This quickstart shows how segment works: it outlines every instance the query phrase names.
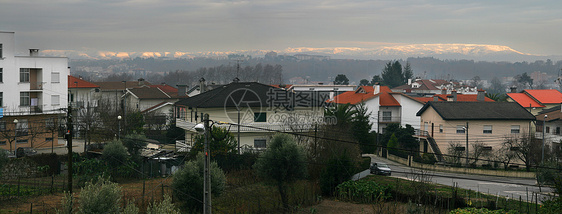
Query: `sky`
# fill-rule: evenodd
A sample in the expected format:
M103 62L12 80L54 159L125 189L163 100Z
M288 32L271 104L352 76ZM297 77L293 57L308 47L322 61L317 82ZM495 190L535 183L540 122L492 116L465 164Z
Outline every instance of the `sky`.
M279 50L298 47L353 47L370 48L389 45L426 44L448 44L452 43L498 45L507 46L524 53L543 55L562 55L562 1L556 0L482 0L390 0L384 1L368 0L216 0L19 0L0 0L0 31L16 32L16 46L23 49L36 48L46 50L111 51L143 52L147 51L166 52L184 51L193 52L250 50Z

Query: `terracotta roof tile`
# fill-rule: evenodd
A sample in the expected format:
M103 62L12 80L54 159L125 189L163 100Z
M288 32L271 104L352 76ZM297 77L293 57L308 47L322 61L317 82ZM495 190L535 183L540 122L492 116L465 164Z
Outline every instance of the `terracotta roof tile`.
M392 92L388 86L381 86L380 89L382 91L378 94L380 98L379 101L380 106L389 106L387 107L394 106L401 106L399 102L390 94Z
M375 97L374 90L373 86L360 86L357 90L353 91L347 91L342 93L338 95L333 98L333 102L341 104L348 104L346 103L353 104L353 105L367 100L373 97Z
M525 90L522 92L529 95L534 99L542 104L558 104L562 103L562 93L554 89L539 89L535 90Z
M507 93L507 97L508 96L512 99L519 104L524 107L537 107L541 108L546 107L535 100L531 97L524 93Z
M98 88L101 87L97 85L79 78L69 75L68 76L68 88Z

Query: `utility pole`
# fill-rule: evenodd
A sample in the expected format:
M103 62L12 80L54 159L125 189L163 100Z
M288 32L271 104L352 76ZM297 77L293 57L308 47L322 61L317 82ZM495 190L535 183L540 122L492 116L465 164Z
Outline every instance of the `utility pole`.
M72 109L71 105L68 106L67 117L67 139L68 159L68 190L71 195L72 193L72 182L73 170L72 147L73 123L72 125Z
M466 131L465 129L466 133L466 165L468 168L469 164L469 158L468 137L469 125L467 121L466 124Z
M209 144L210 130L209 119L209 115L205 113L204 118L204 127L205 135L204 152L205 156L204 171L204 214L210 214L211 212L211 189L210 168L210 161Z
M542 142L542 152L541 165L544 161L544 157L545 141L545 135L546 123L547 115L545 115L543 121L543 125ZM529 138L530 140L530 135Z

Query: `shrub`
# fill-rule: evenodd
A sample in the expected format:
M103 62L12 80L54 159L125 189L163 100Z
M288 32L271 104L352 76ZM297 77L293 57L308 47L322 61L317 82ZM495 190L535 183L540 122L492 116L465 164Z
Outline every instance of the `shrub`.
M80 213L88 214L91 213L119 213L120 209L121 197L121 188L115 183L113 183L103 177L99 177L96 182L88 182L85 187L83 187L80 193L79 206Z
M147 214L163 214L161 213L170 214L180 214L180 211L172 204L171 197L168 195L164 195L164 200L157 204L155 203L151 203L147 210Z
M390 197L389 188L386 186L382 186L371 180L360 180L358 181L347 181L340 184L336 187L337 195L338 199L362 203L368 203L377 202L385 200Z
M514 214L518 213L517 211L513 210L506 211L501 209L499 210L489 210L485 208L459 208L449 212L449 214Z
M185 199L183 203L184 208L190 211L202 211L203 207L202 200L203 202L203 187L204 179L203 181L204 169L204 160L205 156L201 153L199 153L195 161L190 161L185 164L183 168L174 174L172 184L175 197ZM224 173L214 161L210 166L211 182L211 193L215 196L219 196L225 188L226 184L226 178Z
M327 195L333 195L336 186L343 182L348 180L351 178L354 166L353 162L350 160L352 159L345 154L339 157L334 157L328 160L326 164L327 166L322 170L320 178L320 185L322 194Z
M34 161L39 166L49 166L47 171L46 171L48 175L56 175L60 174L60 170L61 162L59 159L57 154L53 153L50 153L46 154L39 154L26 157Z

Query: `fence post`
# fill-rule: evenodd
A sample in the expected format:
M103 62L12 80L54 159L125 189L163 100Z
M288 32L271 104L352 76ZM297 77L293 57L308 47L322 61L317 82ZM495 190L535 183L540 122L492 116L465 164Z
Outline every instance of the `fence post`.
M32 214L33 210L33 203L31 203L30 210L30 214Z

